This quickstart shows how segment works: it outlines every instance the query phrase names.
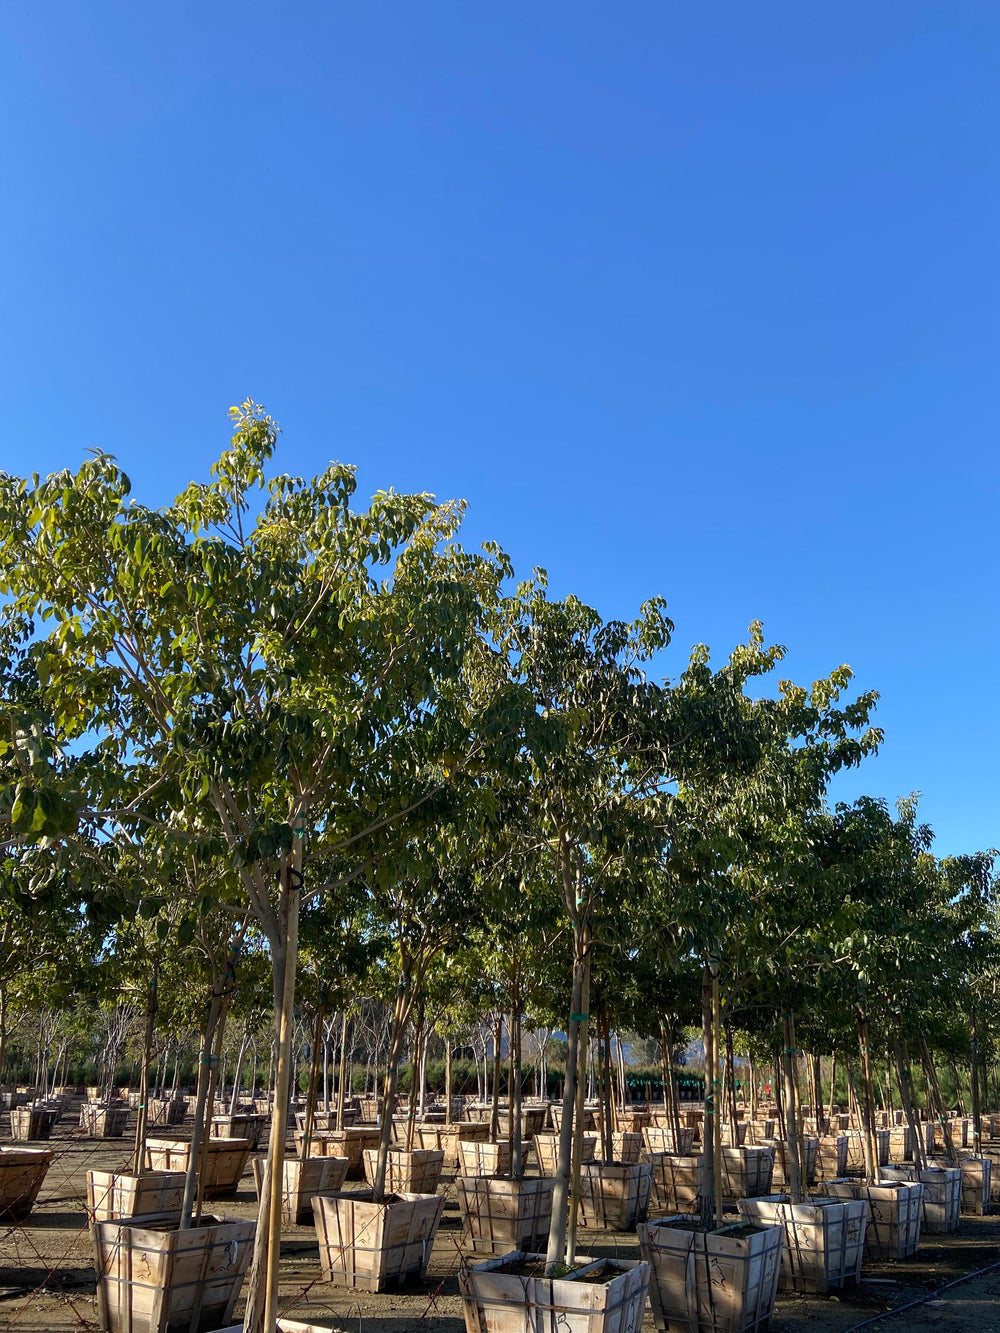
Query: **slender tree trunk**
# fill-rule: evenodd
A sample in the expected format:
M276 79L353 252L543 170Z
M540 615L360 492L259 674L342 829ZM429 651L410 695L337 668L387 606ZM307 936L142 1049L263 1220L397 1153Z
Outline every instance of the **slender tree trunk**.
M238 1110L240 1089L245 1058L250 1040L248 1026L245 1025L235 1067L232 1094L230 1102L230 1115L235 1115Z
M338 1130L344 1130L344 1117L346 1105L348 1074L348 1048L349 1026L348 1010L345 1006L342 1016L337 1087L337 1115L336 1124ZM389 1117L391 1135L391 1111ZM395 1087L392 1094L395 1099Z
M320 1063L320 1048L322 1039L324 1015L323 1004L317 1007L311 1054L309 1079L307 1093L304 1129L302 1144L302 1157L306 1158L310 1157L318 1092L318 1083Z
M786 1129L786 1156L789 1167L789 1183L792 1204L801 1204L804 1200L804 1184L797 1116L797 1092L794 1062L796 1053L794 1025L794 1018L791 1010L783 1010L782 1015L784 1092Z
M519 1181L524 1178L524 1152L522 1118L522 1017L520 1007L520 995L518 995L518 1002L513 1015L511 1039L512 1044L511 1061L514 1073L511 1101L511 1118L513 1130L512 1149L512 1178Z
M578 1071L574 1112L568 1228L566 1251L566 1261L569 1266L575 1262L583 1154L583 1142L585 1126L585 1092L588 1063L591 1057L589 1027L590 989L590 969L588 961L584 994L586 1020L581 1025L581 1036L580 1059L582 1066ZM589 960L590 944L589 927L587 933L587 951Z
M574 1139L574 1116L578 1083L582 1086L579 1067L581 1050L585 1049L588 1038L590 971L589 933L584 925L577 921L574 925L574 951L570 1017L567 1028L567 1055L563 1088L562 1109L550 1228L546 1259L546 1274L551 1275L565 1260L569 1220L569 1191Z
M492 1104L490 1120L490 1139L494 1142L498 1141L499 1123L499 1109L500 1087L502 1052L503 1017L502 1012L498 1015L494 1035L493 1069L492 1074Z
M837 1064L837 1060L836 1051L834 1051L831 1058L830 1073L830 1088L829 1111L828 1116L830 1123L830 1131L834 1133L833 1126L833 1120L835 1104L835 1096Z
M445 1042L445 1123L450 1125L452 1121L452 1045L449 1037Z
M970 1087L971 1107L973 1126L973 1150L976 1156L981 1155L982 1135L982 1122L979 1075L978 1034L975 1014L973 1014L971 1023L970 1044Z
M868 1043L868 1032L866 1007L864 1001L859 1001L857 1008L858 1035L862 1077L862 1117L865 1143L866 1173L868 1182L873 1184L878 1182L879 1164L878 1144L875 1132L875 1123L871 1068Z
M932 1057L924 1035L920 1033L919 1040L922 1058L930 1092L936 1108L947 1158L951 1166L957 1165L958 1160L945 1107Z
M908 1128L910 1133L914 1163L918 1173L922 1170L925 1164L922 1144L913 1104L912 1075L909 1065L909 1058L905 1040L901 1032L896 1037L894 1045L898 1079L901 1092L901 1098Z
M602 1110L602 1158L605 1163L610 1164L614 1161L613 1138L613 1128L615 1112L612 1082L612 1069L609 1025L607 1019L603 1017L603 1023L599 1022L599 1027L603 1025L602 1043L603 1047Z
M714 1122L717 1117L717 1108L715 1103L716 1063L713 1000L713 978L710 966L706 964L703 969L701 994L702 1004L702 1028L704 1059L704 1107L701 1196L702 1212L701 1223L703 1230L714 1230L717 1210L721 1211L721 1202L717 1194L716 1169L716 1138Z
M141 1175L144 1170L145 1147L148 1118L149 1076L157 1006L157 990L158 964L153 960L147 995L146 1016L140 1073L139 1099L134 1150L134 1175Z
M409 1016L411 1001L409 994L409 976L404 972L401 976L396 998L381 1116L381 1129L376 1177L373 1186L373 1200L382 1203L385 1197L385 1180L392 1137L392 1117L398 1085L398 1072L403 1050L405 1029Z

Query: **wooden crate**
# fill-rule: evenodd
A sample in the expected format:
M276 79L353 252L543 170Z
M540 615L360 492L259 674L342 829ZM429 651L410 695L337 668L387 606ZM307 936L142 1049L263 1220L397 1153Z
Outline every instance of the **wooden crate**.
M746 1145L749 1128L749 1123L745 1121L737 1121L735 1125L725 1121L721 1127L722 1143L727 1146L742 1147Z
M962 1184L962 1173L960 1167L934 1165L926 1168L918 1174L913 1164L883 1168L880 1173L883 1179L899 1181L920 1181L924 1186L922 1230L929 1234L947 1234L958 1229L960 1217Z
M540 1175L545 1176L555 1176L557 1167L559 1137L557 1133L537 1134L532 1141L534 1147ZM596 1136L584 1135L582 1142L582 1161L594 1161L597 1142Z
M636 1333L641 1327L651 1272L648 1263L615 1259L594 1260L578 1257L575 1271L560 1278L534 1277L505 1271L511 1264L525 1261L543 1264L545 1256L519 1250L460 1270L459 1284L467 1333L585 1333ZM611 1273L610 1281L586 1281L587 1274L599 1275Z
M762 1226L748 1235L738 1235L745 1227L726 1226L710 1233L695 1229L699 1219L683 1215L638 1227L640 1252L652 1267L650 1293L655 1325L660 1330L686 1329L690 1333L763 1333L774 1310L784 1233L780 1226Z
M184 1174L177 1171L154 1171L139 1176L96 1170L87 1170L87 1210L91 1222L130 1218L143 1215L179 1215L182 1203L185 1180Z
M250 1220L203 1217L201 1224L179 1232L175 1220L155 1216L94 1222L93 1229L99 1322L105 1333L173 1333L177 1330L218 1328L231 1322L233 1310L251 1257L256 1223Z
M522 1140L526 1143L538 1133L544 1131L548 1113L548 1106L540 1107L522 1108L521 1119L521 1126ZM498 1116L498 1133L500 1137L510 1137L510 1113L505 1111Z
M87 1104L81 1108L79 1124L88 1137L107 1139L123 1137L126 1129L130 1112L128 1105L120 1106L104 1106L97 1104Z
M865 1168L864 1134L862 1130L847 1130L848 1146L847 1173L851 1175L864 1175ZM891 1129L879 1129L874 1132L878 1159L877 1166L883 1167L888 1165L890 1159Z
M385 1181L386 1192L431 1195L435 1193L439 1185L443 1166L443 1151L435 1149L389 1149ZM363 1153L363 1163L366 1180L374 1185L378 1163L379 1149L365 1149Z
M961 1214L966 1215L983 1215L988 1209L992 1193L993 1162L988 1156L976 1156L971 1149L959 1155L959 1166L962 1175L961 1196ZM935 1165L948 1166L948 1161L937 1161Z
M444 1200L442 1195L400 1194L382 1203L374 1203L370 1191L317 1196L314 1205L314 1219L324 1280L374 1293L414 1275L424 1280L435 1235L440 1221Z
M771 1145L756 1145L742 1148L723 1146L721 1163L724 1195L726 1202L736 1202L739 1198L756 1197L770 1194L774 1169L774 1151Z
M774 1136L775 1128L775 1121L772 1117L748 1122L747 1143L755 1145L771 1140Z
M909 1257L918 1249L921 1229L924 1186L920 1183L900 1182L887 1182L871 1185L856 1181L824 1183L824 1193L836 1198L855 1198L867 1200L870 1208L870 1218L865 1241L865 1257L870 1260L897 1260Z
M774 1147L774 1167L772 1181L775 1190L788 1187L791 1183L786 1139L773 1139L768 1146ZM819 1140L816 1136L803 1135L801 1141L804 1159L804 1185L813 1183L817 1176Z
M147 1127L164 1126L176 1126L182 1124L187 1112L188 1102L185 1098L171 1099L164 1099L150 1098L147 1105Z
M204 1180L204 1197L210 1199L234 1198L252 1149L250 1141L243 1139L210 1138L202 1141L200 1174ZM146 1151L146 1165L149 1170L186 1172L191 1144L185 1140L163 1137L147 1138Z
M653 1123L650 1111L627 1108L616 1113L615 1118L615 1126L617 1131L641 1134L644 1129Z
M295 1130L294 1139L299 1156L346 1156L349 1161L347 1180L364 1180L363 1152L367 1149L378 1148L382 1131L377 1126L355 1125L345 1129L313 1134L306 1153L303 1133Z
M56 1120L55 1111L38 1105L14 1108L10 1112L11 1140L19 1142L49 1140Z
M456 1181L459 1207L463 1223L462 1246L477 1254L492 1255L505 1254L513 1250L533 1251L545 1247L550 1229L554 1180L542 1178L518 1180L489 1178L481 1175L474 1178L460 1175Z
M648 1162L640 1162L633 1165L613 1164L584 1161L581 1166L579 1205L580 1224L584 1227L622 1231L631 1230L647 1217L652 1184L652 1168Z
M702 1159L701 1155L686 1155L667 1153L648 1153L647 1158L651 1168L651 1196L650 1211L658 1214L700 1212Z
M313 1220L313 1198L318 1195L339 1192L344 1185L348 1164L347 1158L328 1156L303 1159L286 1159L283 1164L282 1219L288 1224L309 1225ZM252 1162L255 1184L259 1200L262 1186L266 1157L256 1157Z
M782 1226L784 1234L779 1282L779 1290L822 1294L830 1290L855 1284L860 1276L868 1217L868 1203L863 1200L815 1199L797 1206L783 1197L741 1200L739 1206L741 1215L757 1222Z
M642 1155L643 1141L641 1133L625 1131L612 1133L612 1140L613 1160L617 1163L628 1165L633 1165L639 1162Z
M885 1165L912 1160L913 1154L913 1136L908 1124L898 1126L891 1126L889 1130L889 1162Z
M257 1149L268 1131L270 1117L262 1114L228 1114L211 1117L211 1134L212 1138L246 1139L250 1141L253 1150Z
M456 1122L449 1125L421 1123L415 1126L414 1141L415 1146L426 1149L437 1149L443 1152L444 1170L456 1170L459 1166L459 1144L463 1142L489 1142L489 1124Z
M0 1152L0 1226L6 1226L11 1221L26 1218L30 1213L54 1155L54 1149L29 1149L1 1147Z
M459 1170L464 1177L496 1177L510 1174L512 1160L511 1145L507 1142L492 1143L475 1141L471 1142L460 1141L458 1145ZM511 1246L511 1248L532 1248L528 1245Z
M847 1172L848 1139L846 1135L832 1135L819 1138L817 1144L816 1171L818 1180L842 1178Z
M691 1154L695 1139L695 1130L691 1127L685 1126L676 1131L671 1127L647 1126L642 1131L645 1148L648 1154L675 1153L682 1156Z
M338 1128L338 1113L335 1108L328 1111L314 1111L312 1127L314 1131L328 1132ZM344 1127L355 1125L360 1116L359 1109L355 1107L345 1107L343 1121ZM305 1131L308 1114L305 1110L295 1113L296 1127L300 1130Z

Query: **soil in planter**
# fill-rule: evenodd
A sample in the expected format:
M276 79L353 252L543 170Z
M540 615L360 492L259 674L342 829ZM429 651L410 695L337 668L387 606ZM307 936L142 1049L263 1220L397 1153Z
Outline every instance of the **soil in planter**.
M729 1223L707 1234L724 1235L739 1239L743 1239L767 1229L757 1223L748 1221L743 1223ZM680 1219L682 1220L665 1220L661 1225L666 1228L675 1229L695 1233L702 1233L703 1229L698 1221Z
M584 1274L576 1280L582 1283L597 1284L603 1285L622 1275L622 1270L614 1267L611 1263L605 1263L598 1268Z
M509 1261L498 1266L490 1271L511 1275L538 1278L546 1278L546 1263L544 1259L536 1260L519 1259ZM577 1271L586 1265L578 1264L571 1267L557 1266L555 1271L548 1276L555 1278L564 1278Z

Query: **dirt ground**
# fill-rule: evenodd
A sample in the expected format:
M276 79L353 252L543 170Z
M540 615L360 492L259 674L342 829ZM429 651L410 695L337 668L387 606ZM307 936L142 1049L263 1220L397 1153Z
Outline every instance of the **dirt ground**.
M36 1207L26 1223L0 1230L0 1330L36 1333L98 1329L92 1254L84 1207L87 1169L123 1170L129 1157L128 1139L103 1141L78 1138L80 1131L66 1120L56 1128L53 1143L57 1152ZM846 1333L869 1319L874 1333L880 1330L1000 1331L1000 1269L942 1292L928 1303L884 1320L881 1316L940 1289L953 1280L1000 1261L1000 1217L964 1218L959 1234L927 1239L914 1259L892 1264L866 1265L861 1286L826 1297L780 1296L769 1333ZM419 1325L422 1333L464 1333L457 1279L461 1261L459 1216L454 1186L447 1176L444 1218L434 1248L427 1283L384 1294L355 1293L326 1284L321 1279L315 1235L311 1227L286 1227L282 1246L282 1313L347 1333L402 1333ZM581 1234L581 1253L596 1256L639 1257L635 1234L586 1231ZM248 1169L235 1201L211 1205L218 1215L247 1217L257 1215L253 1179ZM655 1333L648 1310L643 1333Z

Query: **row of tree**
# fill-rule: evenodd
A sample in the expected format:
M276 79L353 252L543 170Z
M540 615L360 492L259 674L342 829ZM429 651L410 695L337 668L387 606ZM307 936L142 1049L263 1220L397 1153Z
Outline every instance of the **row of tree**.
M843 1061L867 1107L873 1095L869 1051L892 1051L905 1089L912 1055L931 1066L935 1052L968 1068L977 1101L993 1061L998 1014L993 855L938 859L910 801L894 812L875 799L829 809L824 798L831 777L877 751L873 693L853 696L847 666L805 688L775 677L784 649L766 643L758 624L719 667L699 645L676 677L654 675L674 629L659 598L644 603L634 621L606 621L575 597L552 598L541 570L519 584L499 546L468 552L457 541L462 505L387 491L356 509L354 470L338 463L310 481L269 472L278 430L250 401L233 410L234 437L210 473L162 509L132 500L128 478L107 454L47 478L0 477L1 832L4 844L0 939L0 1055L16 996L57 1012L73 1005L75 968L100 958L116 996L143 1009L151 1051L158 1032L197 1027L203 1046L199 1099L207 1098L228 1015L269 984L278 1086L292 1077L296 996L319 1020L373 996L392 1007L384 1058L391 1101L406 1043L506 1014L516 1063L524 1019L565 1032L568 1109L591 1041L628 1029L672 1049L685 1026L702 1024L709 1071L722 1068L723 1045L762 1060L800 1050ZM565 1246L573 1114L564 1115L550 1258ZM271 1145L272 1168L280 1169L285 1126L279 1097ZM385 1124L377 1192L382 1190L390 1126Z

